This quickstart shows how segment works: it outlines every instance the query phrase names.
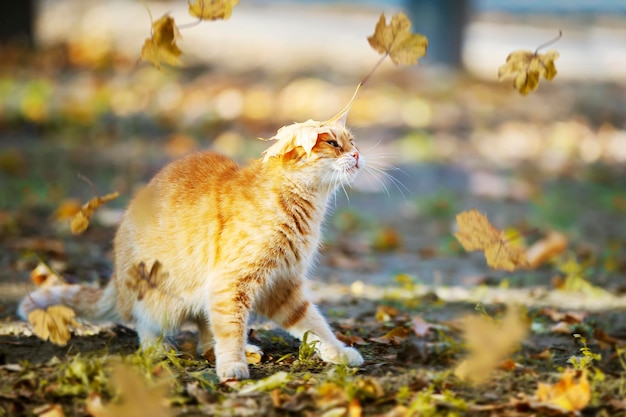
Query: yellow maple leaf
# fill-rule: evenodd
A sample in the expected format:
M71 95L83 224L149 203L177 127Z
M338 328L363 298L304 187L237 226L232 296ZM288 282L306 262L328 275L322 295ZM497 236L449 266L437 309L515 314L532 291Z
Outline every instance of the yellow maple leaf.
M239 0L195 0L192 2L188 0L189 14L202 20L208 20L227 19L231 17L233 7L238 4Z
M426 53L428 42L427 38L420 34L414 34L410 32L411 22L405 14L399 13L393 16L388 26L383 12L380 17L377 23L374 34L367 38L370 45L373 49L382 54L388 54L392 61L396 64L412 65L417 63L419 58L423 57Z
M41 309L37 309L31 312L28 317L29 322L33 325L33 330L34 334L43 340L50 340L51 343L61 346L65 346L71 335L69 330L69 326L77 326L78 324L74 319L76 314L71 308L61 305L49 306L46 310Z
M101 205L118 197L120 193L114 192L101 197L96 196L83 205L78 213L76 213L71 222L71 230L73 234L80 234L88 228L90 220L94 213Z
M560 408L567 411L578 411L584 409L590 401L591 397L591 391L589 382L585 370L578 372L568 367L563 373L559 381L554 385L542 383L538 383L536 395L539 402Z
M526 95L538 87L540 77L550 81L557 75L557 71L554 61L559 58L559 53L551 49L544 54L537 53L540 49L553 43L562 37L562 31L559 35L554 39L538 47L534 52L529 50L520 50L512 52L507 58L505 64L499 67L498 74L499 80L514 78L514 86L522 95Z
M146 39L141 51L141 59L152 62L155 67L159 69L162 62L171 65L181 65L180 57L182 52L175 43L182 38L174 19L166 14L152 23L152 33L151 37Z
M518 309L510 307L500 322L484 316L471 316L463 319L463 323L465 344L469 352L468 357L458 365L454 372L456 376L465 381L477 383L485 381L493 370L516 349L527 334L528 327Z
M170 383L166 380L160 380L155 384L151 384L135 370L121 364L115 366L111 378L111 387L119 392L117 401L103 404L101 394L94 393L90 394L86 401L87 412L94 417L115 417L119 416L132 417L141 417L145 416L158 417L168 417L174 414L169 407L170 402L166 396Z
M490 224L486 216L482 214L475 209L459 213L456 217L459 229L454 235L464 248L469 251L482 250L484 251L487 263L491 268L512 271L519 268L528 266L528 262L523 248L511 245L502 232Z

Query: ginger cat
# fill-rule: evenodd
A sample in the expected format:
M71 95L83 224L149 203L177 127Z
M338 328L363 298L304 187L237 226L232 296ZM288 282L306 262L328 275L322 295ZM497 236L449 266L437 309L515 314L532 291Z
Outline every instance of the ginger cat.
M353 137L342 122L322 123L309 120L282 128L274 138L279 141L265 151L265 157L242 168L226 157L208 152L195 153L171 163L159 172L135 197L126 210L114 240L114 273L108 285L102 289L71 285L41 288L24 298L17 311L24 320L32 310L62 303L74 309L78 316L95 321L109 320L135 321L142 348L157 343L164 332L177 329L186 321L196 322L199 330L199 348L203 352L214 343L217 373L221 380L249 378L249 372L245 354L248 316L253 310L269 318L299 339L310 330L309 339L318 340L317 348L323 361L358 366L364 362L359 352L337 340L326 321L302 289L320 243L322 221L330 198L338 187L348 185L362 168L364 161L353 141Z

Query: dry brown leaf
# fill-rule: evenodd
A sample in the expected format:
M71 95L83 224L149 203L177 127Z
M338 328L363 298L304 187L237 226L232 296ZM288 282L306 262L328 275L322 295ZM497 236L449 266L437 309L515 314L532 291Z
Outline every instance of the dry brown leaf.
M567 237L561 233L557 232L550 232L546 237L536 242L526 250L526 257L531 268L535 269L560 255L567 249L568 243Z
M62 202L56 210L53 217L58 221L70 219L74 217L81 209L81 205L79 201L75 199L69 199Z
M101 197L97 196L93 198L81 207L80 211L73 217L71 224L71 230L74 235L80 234L88 228L90 220L94 213L102 204L115 199L119 196L119 192L114 192Z
M412 320L412 328L415 334L419 337L424 337L430 330L432 326L430 323L426 322L423 318L419 316L415 316Z
M389 321L398 316L399 312L397 308L391 306L383 305L378 305L376 312L375 319L380 322L384 322Z
M247 347L246 348L245 352L247 363L250 364L256 365L262 362L263 352L259 349L251 349Z
M351 335L349 336L337 331L337 332L334 333L338 340L339 340L348 346L361 345L365 345L367 344L362 337L355 335Z
M46 404L35 408L32 412L39 417L65 417L65 414L61 406L57 404Z
M188 0L189 14L202 20L206 20L229 19L232 13L232 9L238 4L239 0L195 0L192 2Z
M69 330L69 326L77 326L78 324L74 319L76 314L71 308L61 305L49 306L46 310L38 309L31 312L28 317L28 321L32 324L34 334L43 340L50 340L51 343L61 346L65 346L71 335Z
M587 316L589 312L575 312L571 311L565 312L560 312L552 308L542 308L538 314L548 316L552 321L556 322L560 322L562 321L566 323L573 324L581 323Z
M538 87L540 75L550 82L556 76L557 72L554 62L559 57L559 53L553 50L548 51L544 54L527 50L519 50L511 53L507 58L506 63L499 68L497 77L501 80L514 77L514 86L522 95L526 95Z
M151 37L146 39L141 51L141 60L150 61L156 68L160 68L162 62L174 66L181 65L180 57L182 52L175 43L182 38L182 37L175 23L174 19L166 14L152 23L152 33Z
M137 300L141 300L144 298L148 291L158 288L161 283L170 275L166 272L162 271L162 264L156 259L148 271L145 262L141 262L137 265L135 265L131 271L131 277L133 279L126 284L137 291Z
M568 368L563 373L560 380L554 385L539 383L536 394L537 399L540 403L557 407L567 411L579 411L585 408L588 404L591 398L591 391L589 382L585 370L578 372L572 369Z
M456 219L460 230L454 235L464 248L469 251L482 250L484 251L487 263L491 268L512 271L519 268L527 267L528 263L523 249L519 247L511 245L502 232L491 225L486 216L482 214L475 209L457 214Z
M368 37L368 42L373 49L382 54L388 54L395 64L413 65L417 63L419 58L423 57L426 53L428 42L427 38L420 34L414 34L410 32L411 22L405 14L399 13L393 16L388 26L383 12L380 17L377 23L374 34Z
M493 370L516 349L527 334L528 326L520 315L517 308L509 307L505 315L500 322L483 316L469 316L464 321L464 339L470 355L455 369L455 375L463 380L476 383L484 382Z
M398 345L408 337L410 333L410 330L403 327L397 327L387 332L384 336L372 338L370 340L380 343L385 344L389 344Z

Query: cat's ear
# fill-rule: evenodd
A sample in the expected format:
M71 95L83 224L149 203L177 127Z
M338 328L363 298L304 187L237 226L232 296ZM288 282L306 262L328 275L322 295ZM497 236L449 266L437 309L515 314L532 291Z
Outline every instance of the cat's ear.
M310 119L302 123L296 123L280 128L275 136L266 140L277 140L277 142L267 149L264 153L264 162L273 157L280 157L290 152L299 146L309 155L316 144L318 140L318 136L325 133L329 134L331 131L330 127L323 127L321 122Z

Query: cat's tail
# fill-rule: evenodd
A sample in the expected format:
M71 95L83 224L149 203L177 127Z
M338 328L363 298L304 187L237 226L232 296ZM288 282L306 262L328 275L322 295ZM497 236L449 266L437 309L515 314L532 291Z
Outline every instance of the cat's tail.
M62 285L40 288L26 295L20 303L18 307L17 313L23 320L27 320L30 313L37 309L45 309L50 306L57 305L63 305L73 309L78 317L83 318L95 323L106 321L115 321L119 319L116 310L116 288L111 281L105 288L96 288L80 285Z

